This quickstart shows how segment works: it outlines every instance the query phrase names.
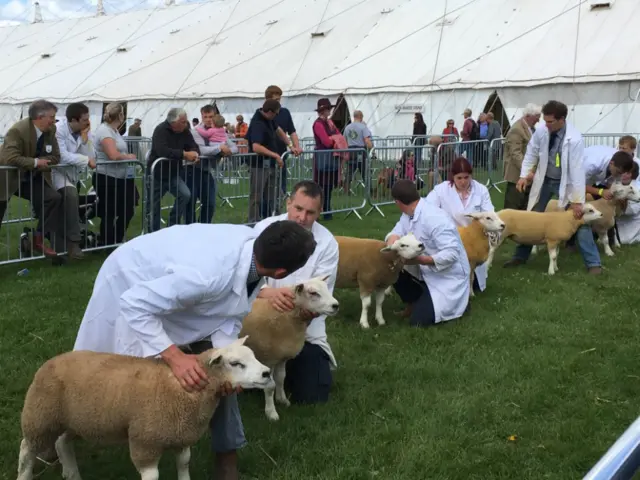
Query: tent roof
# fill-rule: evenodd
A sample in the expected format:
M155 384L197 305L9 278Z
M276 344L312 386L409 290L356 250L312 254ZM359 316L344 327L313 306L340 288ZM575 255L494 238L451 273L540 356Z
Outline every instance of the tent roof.
M109 15L0 28L0 97L5 102L24 102L43 97L54 101L261 97L267 84L280 85L288 95L387 92L400 92L518 86L579 82L635 80L640 72L640 57L632 54L640 43L636 32L640 3L636 0L609 0L611 8L590 9L591 0L352 0L218 0Z

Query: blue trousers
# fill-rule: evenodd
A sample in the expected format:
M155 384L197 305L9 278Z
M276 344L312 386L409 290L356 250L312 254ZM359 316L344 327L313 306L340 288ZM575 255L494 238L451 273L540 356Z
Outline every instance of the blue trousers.
M200 200L201 207L198 223L211 223L215 212L216 206L217 184L216 180L208 171L201 168L193 167L194 168L185 169L184 180L191 192L191 196L185 207L185 224L193 224L196 220L196 200ZM177 198L173 209L179 208Z
M576 233L578 244L583 260L587 268L598 267L601 263L598 249L593 237L591 225L582 225ZM552 196L559 197L560 180L553 179L545 177L540 193L539 200L532 210L538 212L544 212L547 205ZM533 247L529 245L518 245L512 258L523 261L527 261Z

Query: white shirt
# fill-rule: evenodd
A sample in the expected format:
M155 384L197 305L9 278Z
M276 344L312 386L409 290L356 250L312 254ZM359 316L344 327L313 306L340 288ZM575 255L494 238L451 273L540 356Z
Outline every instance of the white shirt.
M253 253L253 245L257 234L252 228L240 225L218 224L194 224L190 225L177 225L135 238L118 247L104 262L99 272L75 342L74 350L88 350L148 357L157 355L173 344L180 346L209 338L215 348L224 347L237 338L241 325L258 293L257 287L248 298L247 281Z
M422 277L430 292L434 308L437 323L461 317L468 304L470 292L470 267L467 255L456 227L450 216L443 210L430 204L423 198L419 202L414 212L413 219L404 213L392 231L386 236L385 240L391 235L403 236L411 232L424 244L425 248L424 254L432 257L435 265L421 265L420 270Z
M52 169L52 176L54 187L57 191L65 187L76 187L80 172L87 167L89 158L95 159L95 153L92 136L89 134L85 143L80 135L75 138L66 118L57 124L56 135L60 152L60 165L67 165L64 167Z
M311 231L317 244L315 251L303 267L285 278L278 280L270 278L266 279L266 286L277 288L291 285L317 277L329 275L327 282L329 291L333 293L337 275L339 256L338 244L333 235L328 229L317 222L314 222ZM306 332L306 341L319 346L326 352L334 369L338 366L327 339L325 319L326 321L326 314L313 319ZM256 235L263 231L267 226L276 221L289 219L287 213L266 218L255 225Z
M585 180L586 186L592 186L596 184L604 182L606 178L606 172L612 157L618 150L617 148L604 145L593 145L584 149L583 166L585 173Z
M629 201L626 209L622 215L616 219L616 224L621 243L626 245L640 243L640 202L633 202ZM640 181L636 180L632 181L632 183L636 188L640 189Z

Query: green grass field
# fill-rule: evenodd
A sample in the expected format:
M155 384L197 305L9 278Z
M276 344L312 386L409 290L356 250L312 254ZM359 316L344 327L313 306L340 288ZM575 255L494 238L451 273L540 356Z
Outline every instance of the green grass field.
M514 245L507 242L499 252L490 274L488 289L473 301L471 314L462 319L427 329L414 329L392 314L401 305L394 295L384 305L388 325L364 331L359 327L360 300L356 291L337 291L342 313L328 321L328 334L339 364L329 404L309 407L277 407L282 420L272 425L264 415L262 394L242 394L241 408L249 445L240 452L240 467L245 479L278 480L567 479L580 479L639 414L640 385L638 335L638 286L640 282L640 248L625 248L612 259L604 258L604 274L599 277L587 277L579 255L560 252L558 274L551 278L546 274L548 259L545 252L520 269L502 269L501 264L512 252ZM82 262L55 268L45 261L30 262L28 276L17 277L18 265L0 267L2 310L0 345L3 372L0 383L0 479L15 479L20 433L19 417L24 396L35 370L49 357L70 349L105 253L95 252ZM137 478L125 448L91 448L79 442L77 452L83 480L112 480ZM398 217L393 208L385 207L386 219L374 213L362 220L338 215L326 225L336 234L382 238ZM208 442L204 438L194 451L191 467L193 480L208 479ZM161 478L175 478L174 460L168 453L162 462ZM39 477L46 480L61 478L59 467Z

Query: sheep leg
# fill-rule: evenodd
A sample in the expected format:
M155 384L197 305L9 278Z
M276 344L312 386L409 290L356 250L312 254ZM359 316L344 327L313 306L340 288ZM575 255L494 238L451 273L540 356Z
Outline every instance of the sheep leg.
M176 458L177 476L178 480L190 480L189 467L191 456L190 447L186 447L180 451L176 454Z
M375 291L375 299L376 303L375 308L375 317L377 322L380 327L386 324L385 320L383 316L382 306L384 302L386 294L387 289L380 289Z
M73 442L73 438L67 433L63 433L57 440L55 444L55 448L62 467L62 477L66 480L82 480L78 468Z
M158 465L163 451L148 446L143 442L138 442L131 439L129 441L130 455L133 463L140 475L142 480L159 480L159 472Z
M558 250L558 245L549 243L548 242L547 247L550 261L548 271L548 275L553 275L557 272L558 268L557 264Z
M284 386L286 375L286 362L281 362L275 366L274 372L273 376L275 381L275 400L279 403L285 406L290 406L290 403L286 396Z
M597 232L600 243L603 245L604 251L607 256L614 256L614 253L609 244L609 241L607 232L606 229L603 233L602 231Z
M18 475L17 480L33 480L33 469L35 465L36 459L36 453L30 446L26 439L22 439L20 446L18 466Z
M274 402L274 396L276 388L276 385L274 381L270 381L268 386L264 387L265 407L265 413L268 419L272 421L279 421L279 416L276 410ZM273 375L275 378L275 371Z
M371 293L361 292L360 297L361 295L362 308L360 320L360 324L362 328L367 329L369 328L368 315L368 310L371 304Z

